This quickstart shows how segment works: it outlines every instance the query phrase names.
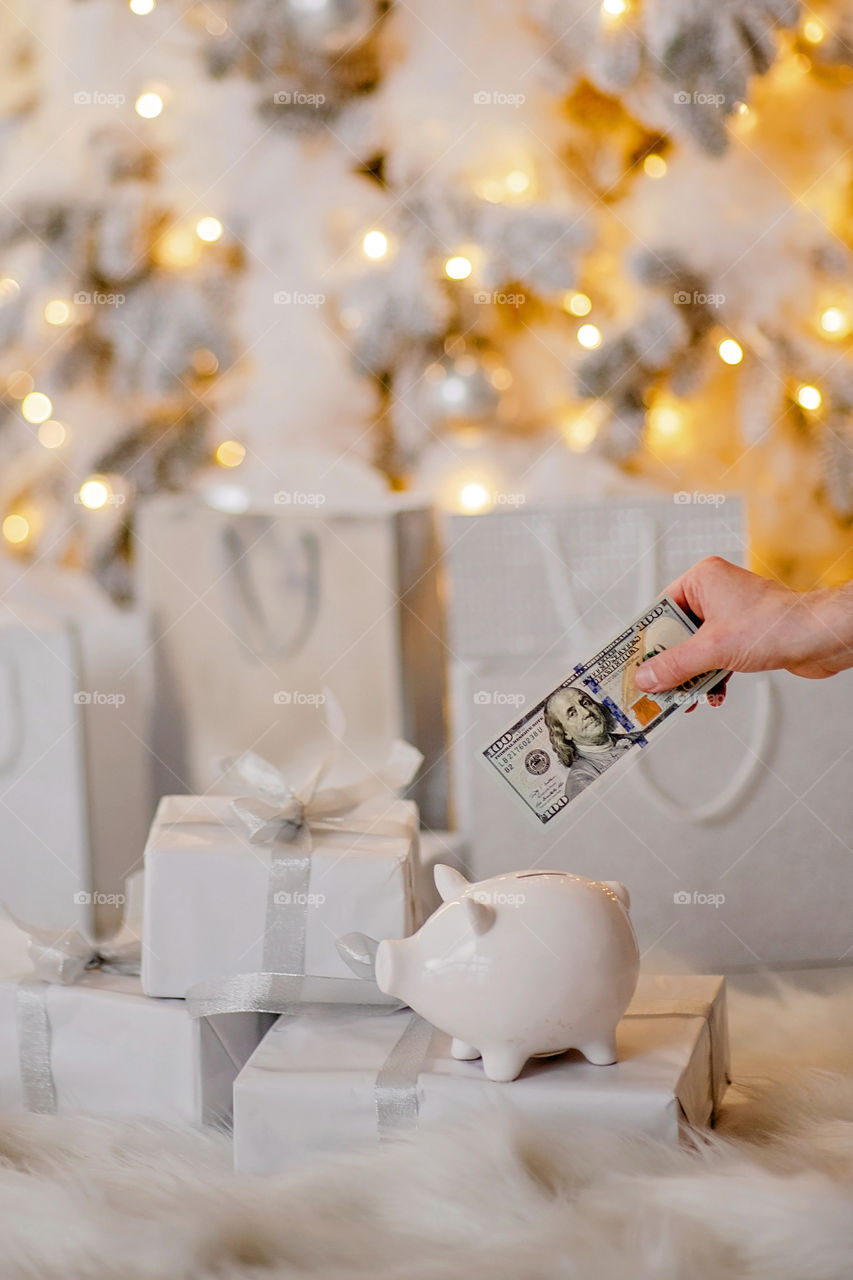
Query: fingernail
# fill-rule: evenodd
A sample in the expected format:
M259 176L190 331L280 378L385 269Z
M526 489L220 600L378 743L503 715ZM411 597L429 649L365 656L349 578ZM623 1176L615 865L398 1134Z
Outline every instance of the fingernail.
M634 678L637 686L640 690L651 691L657 686L657 680L652 662L646 662L637 667Z

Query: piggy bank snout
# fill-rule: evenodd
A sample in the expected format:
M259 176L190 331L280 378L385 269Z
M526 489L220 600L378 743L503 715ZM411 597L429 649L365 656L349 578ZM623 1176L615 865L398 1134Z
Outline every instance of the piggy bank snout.
M378 946L375 959L375 979L379 988L383 993L391 995L397 994L393 989L395 977L394 951L395 943L388 940L382 940Z

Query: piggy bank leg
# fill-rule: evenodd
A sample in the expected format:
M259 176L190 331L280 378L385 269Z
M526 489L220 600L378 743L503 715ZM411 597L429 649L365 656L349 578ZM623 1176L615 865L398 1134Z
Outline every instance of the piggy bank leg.
M618 1060L618 1056L615 1038L615 1032L611 1032L577 1046L588 1062L594 1065L608 1065L615 1064Z
M480 1052L475 1048L464 1041L454 1037L452 1040L451 1051L452 1057L457 1060L473 1060L480 1057Z
M485 1075L491 1080L498 1082L508 1082L514 1080L521 1072L529 1056L527 1052L508 1046L502 1046L494 1048L483 1049L481 1053Z

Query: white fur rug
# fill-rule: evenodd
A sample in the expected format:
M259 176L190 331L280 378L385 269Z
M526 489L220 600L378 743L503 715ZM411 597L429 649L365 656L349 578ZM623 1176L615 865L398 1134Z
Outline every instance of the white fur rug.
M299 1180L259 1180L231 1175L229 1145L221 1138L82 1119L17 1116L0 1117L0 1277L4 1280L262 1280L269 1277L321 1277L325 1280L587 1280L719 1280L851 1280L853 1263L853 970L816 978L778 985L765 980L731 993L735 1080L720 1128L694 1151L580 1133L561 1137L527 1128L445 1134L343 1162L327 1162Z

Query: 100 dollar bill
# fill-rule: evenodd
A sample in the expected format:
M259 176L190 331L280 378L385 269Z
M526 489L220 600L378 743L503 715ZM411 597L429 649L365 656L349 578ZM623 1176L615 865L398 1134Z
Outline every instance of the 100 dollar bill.
M651 694L638 690L633 677L640 663L696 633L699 625L670 598L665 595L587 662L576 666L571 675L482 752L486 761L491 764L542 823L548 823L578 795L633 748L649 745L647 735L679 708L719 682L726 673L722 671L707 672L672 690Z

